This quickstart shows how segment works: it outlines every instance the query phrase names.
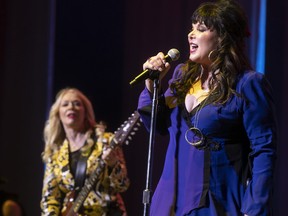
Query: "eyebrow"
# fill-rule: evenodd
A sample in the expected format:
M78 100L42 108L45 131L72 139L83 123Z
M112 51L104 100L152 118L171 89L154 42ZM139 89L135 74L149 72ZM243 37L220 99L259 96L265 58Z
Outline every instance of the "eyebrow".
M74 99L76 100L63 100L60 102L83 102L79 99Z

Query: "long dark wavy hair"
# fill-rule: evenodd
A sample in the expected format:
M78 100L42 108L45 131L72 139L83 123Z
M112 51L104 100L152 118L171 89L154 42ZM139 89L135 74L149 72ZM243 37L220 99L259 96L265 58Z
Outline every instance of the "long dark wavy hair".
M212 78L209 83L209 88L213 89L212 93L217 93L218 97L214 98L214 103L225 103L230 98L232 94L235 94L235 85L237 78L246 69L252 69L248 59L245 53L245 38L251 36L248 29L247 18L242 8L235 1L229 0L221 0L216 2L208 2L201 4L192 16L192 24L200 23L204 23L208 29L216 30L217 34L220 39L220 41L215 52L216 54L212 61ZM202 69L200 64L188 60L183 66L181 76L170 85L171 90L176 93L178 99L177 102L182 104L188 91L195 82L199 79Z

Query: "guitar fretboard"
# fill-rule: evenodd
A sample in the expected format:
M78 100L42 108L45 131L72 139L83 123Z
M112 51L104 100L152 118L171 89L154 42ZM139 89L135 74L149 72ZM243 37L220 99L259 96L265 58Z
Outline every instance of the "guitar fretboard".
M71 208L69 210L67 216L71 215L75 215L75 213L78 213L89 193L95 185L99 178L102 172L105 167L105 163L103 159L99 158L97 161L97 168L94 170L86 181L85 184L81 189ZM138 112L136 110L121 127L114 133L114 137L111 142L109 146L109 148L114 149L116 145L120 145L124 142L125 142L127 138L132 138L128 136L130 135L134 135L135 133L138 129L135 125L140 126L139 119L140 121L140 116Z
M72 208L74 212L79 212L80 208L81 208L82 204L85 200L95 184L101 174L101 173L105 166L105 163L103 159L99 159L98 162L97 167L87 180L85 184L82 188L76 199Z

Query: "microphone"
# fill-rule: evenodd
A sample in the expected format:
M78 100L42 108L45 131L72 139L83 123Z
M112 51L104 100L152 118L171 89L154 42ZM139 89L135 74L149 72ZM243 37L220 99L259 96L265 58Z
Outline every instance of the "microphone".
M145 80L145 79L153 77L157 71L151 70L152 69L147 69L145 70L131 81L130 84L130 85L134 85ZM180 52L177 49L173 48L169 50L167 55L164 56L166 62L169 62L178 60L180 56Z

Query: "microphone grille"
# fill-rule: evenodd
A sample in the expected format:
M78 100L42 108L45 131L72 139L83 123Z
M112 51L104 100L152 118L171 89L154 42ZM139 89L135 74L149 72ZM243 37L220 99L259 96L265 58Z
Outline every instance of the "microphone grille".
M168 51L168 56L172 59L170 60L175 61L179 59L180 55L180 53L177 49L173 48Z

